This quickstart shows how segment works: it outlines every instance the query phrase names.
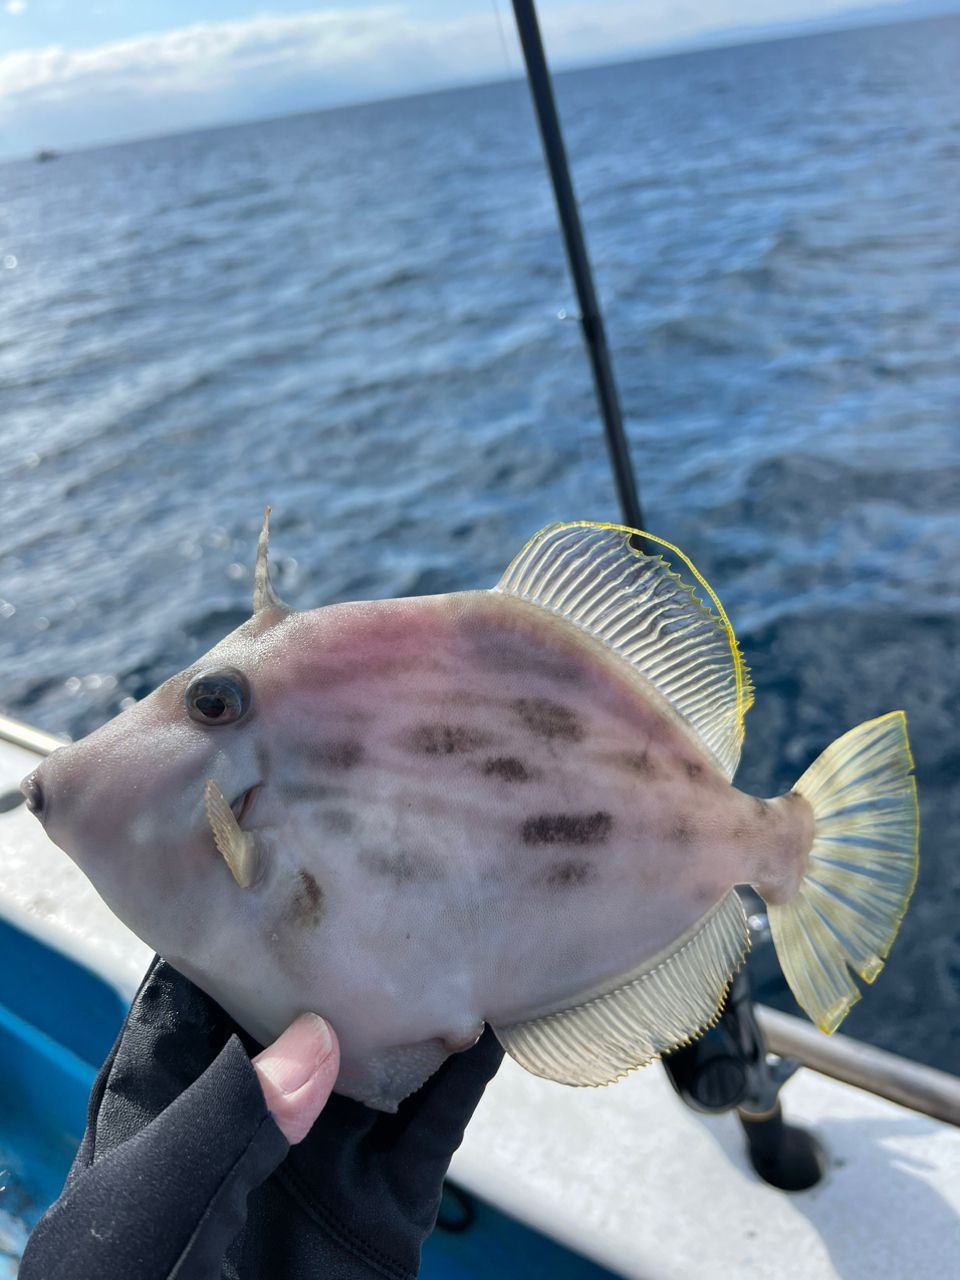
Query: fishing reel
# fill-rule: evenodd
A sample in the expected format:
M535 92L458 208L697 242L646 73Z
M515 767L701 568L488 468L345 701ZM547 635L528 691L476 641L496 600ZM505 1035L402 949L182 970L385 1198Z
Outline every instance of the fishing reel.
M814 1136L784 1121L778 1093L800 1064L793 1059L770 1057L755 1014L746 966L735 977L717 1023L695 1042L664 1055L661 1061L674 1088L685 1103L697 1112L713 1114L736 1109L746 1139L748 1156L755 1171L764 1181L784 1191L807 1190L819 1181L825 1169L825 1157ZM755 937L762 938L767 926L765 917L751 915L750 924Z

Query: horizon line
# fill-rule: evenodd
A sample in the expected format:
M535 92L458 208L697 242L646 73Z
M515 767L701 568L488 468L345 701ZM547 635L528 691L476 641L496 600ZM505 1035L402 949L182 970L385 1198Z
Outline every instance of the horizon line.
M612 56L583 63L562 60L549 68L551 79L607 67L623 67L639 62L657 62L724 49L735 49L790 42L843 32L876 30L960 15L960 0L948 0L948 6L933 1L933 6L927 13L892 15L889 20L848 21L844 18L855 19L858 10L854 9L829 17L785 21L779 30L759 31L752 25L716 33L717 38L701 44L696 37L648 47L625 57L618 52ZM526 69L522 66L514 73L463 80L411 91L345 100L324 106L241 119L197 124L189 128L103 140L64 149L44 146L26 154L0 156L0 166L34 162L42 152L52 152L54 157L60 158L183 137L187 137L355 109L503 85L527 83Z

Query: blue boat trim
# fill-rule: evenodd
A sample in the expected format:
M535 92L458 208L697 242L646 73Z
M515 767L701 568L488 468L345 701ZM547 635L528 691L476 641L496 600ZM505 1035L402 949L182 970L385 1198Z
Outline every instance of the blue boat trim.
M10 1243L0 1250L0 1280L13 1280L17 1261L10 1249L18 1250L46 1206L58 1193L84 1129L88 1095L98 1070L122 1024L127 1009L120 996L99 977L6 922L0 921L0 1132L0 1164L4 1172L0 1211L13 1226ZM426 1280L467 1280L522 1273L530 1280L604 1280L612 1274L472 1197L465 1197L471 1211L466 1230L434 1232L425 1249L421 1274Z

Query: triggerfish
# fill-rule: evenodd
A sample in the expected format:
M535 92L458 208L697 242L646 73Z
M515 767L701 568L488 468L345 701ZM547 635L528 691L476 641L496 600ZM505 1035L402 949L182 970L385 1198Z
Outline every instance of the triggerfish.
M329 1018L342 1044L339 1092L388 1112L490 1024L508 1053L532 1073L571 1085L603 1085L698 1035L714 1022L750 939L736 885L752 885L766 902L777 956L799 1003L823 1031L834 1031L859 995L850 971L871 983L883 966L916 880L918 823L913 765L902 711L868 721L836 740L782 797L757 799L733 787L752 688L727 616L707 583L677 548L621 526L581 522L549 526L528 542L493 590L342 604L299 613L280 601L269 580L266 518L258 547L253 617L187 669L88 737L54 752L22 785L29 805L124 923L223 1006L256 1039L267 1044L305 1009Z

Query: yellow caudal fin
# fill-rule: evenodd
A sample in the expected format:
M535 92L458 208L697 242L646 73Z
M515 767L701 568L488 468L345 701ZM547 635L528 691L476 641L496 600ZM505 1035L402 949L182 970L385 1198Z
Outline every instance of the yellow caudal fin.
M792 901L768 908L771 931L783 972L797 1001L822 1031L833 1033L861 994L849 975L851 969L869 984L877 977L899 929L916 881L919 820L912 758L902 710L865 723L836 740L811 766L794 787L814 808L815 828L807 873Z

